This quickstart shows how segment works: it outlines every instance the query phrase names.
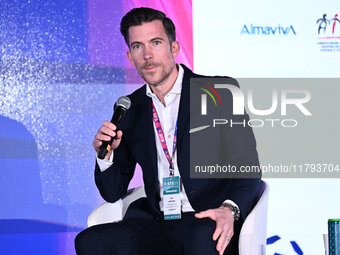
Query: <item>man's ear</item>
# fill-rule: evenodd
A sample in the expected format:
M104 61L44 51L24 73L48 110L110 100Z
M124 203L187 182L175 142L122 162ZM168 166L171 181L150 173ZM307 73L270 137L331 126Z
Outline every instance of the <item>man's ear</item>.
M134 61L131 55L131 53L129 49L127 52L127 56L131 64L135 67Z
M176 42L173 42L171 46L171 50L173 57L173 58L177 58L176 57L178 54L180 50L180 45L178 41L174 41Z

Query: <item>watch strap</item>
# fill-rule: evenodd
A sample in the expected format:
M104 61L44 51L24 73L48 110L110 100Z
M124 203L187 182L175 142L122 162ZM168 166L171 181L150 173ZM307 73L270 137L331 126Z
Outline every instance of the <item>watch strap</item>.
M240 218L240 211L238 207L230 204L231 203L223 203L221 206L229 209L231 212L235 222L236 221Z

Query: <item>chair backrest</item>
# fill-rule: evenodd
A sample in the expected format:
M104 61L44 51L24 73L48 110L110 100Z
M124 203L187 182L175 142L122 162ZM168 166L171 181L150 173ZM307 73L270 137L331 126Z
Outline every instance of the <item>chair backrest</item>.
M267 183L261 180L260 186L258 191L255 197L254 202L255 206L254 207L246 218L241 230L239 240L239 255L261 255L265 254L266 243L267 229L267 219L268 199L269 189Z

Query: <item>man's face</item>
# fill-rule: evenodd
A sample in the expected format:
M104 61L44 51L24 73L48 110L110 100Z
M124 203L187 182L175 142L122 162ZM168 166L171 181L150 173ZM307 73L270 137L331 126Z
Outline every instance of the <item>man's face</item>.
M170 75L174 72L175 64L174 58L177 56L179 50L179 46L178 42L173 42L171 46L168 37L160 20L156 20L154 21L137 26L133 26L129 28L129 43L130 49L127 54L131 64L135 66L140 76L150 85L155 87L166 83Z

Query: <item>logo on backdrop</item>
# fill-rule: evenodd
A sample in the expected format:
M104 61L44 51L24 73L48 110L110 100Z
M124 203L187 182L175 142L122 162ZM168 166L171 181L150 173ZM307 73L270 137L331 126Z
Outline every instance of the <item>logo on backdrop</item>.
M322 15L316 21L316 25L317 39L317 43L320 48L320 51L329 52L340 51L340 18L338 14L339 13L329 14L325 13Z
M279 24L276 26L260 26L251 24L249 25L244 24L241 30L240 34L242 35L246 34L247 35L254 35L277 36L282 35L280 36L296 35L296 31L293 26L294 25L283 26Z
M301 248L296 241L292 240L291 241L283 240L282 240L280 236L276 235L275 235L268 238L267 239L267 254L269 249L269 251L270 251L278 249L277 244L281 244L281 246L286 248L286 250L284 251L280 249L280 251L279 253L275 252L274 254L293 254L302 255L304 254ZM282 241L284 242L282 245Z

